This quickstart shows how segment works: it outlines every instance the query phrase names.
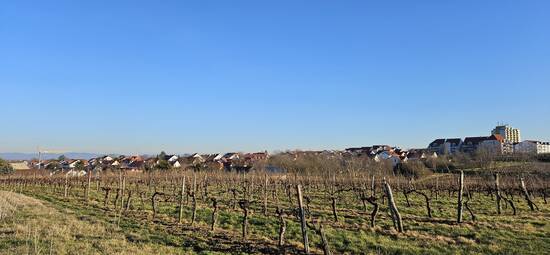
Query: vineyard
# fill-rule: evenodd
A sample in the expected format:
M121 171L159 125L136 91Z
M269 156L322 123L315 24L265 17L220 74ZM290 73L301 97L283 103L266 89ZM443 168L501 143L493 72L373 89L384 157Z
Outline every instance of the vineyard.
M131 253L236 254L260 253L265 254L474 254L541 254L550 251L550 208L546 202L550 193L550 177L546 171L492 171L482 172L456 171L417 178L365 170L351 170L332 172L300 172L274 173L259 171L240 173L201 171L159 171L141 172L109 171L77 177L40 173L2 176L0 180L0 189L34 198L58 210L64 211L92 224L106 225L110 232L120 235L124 242L139 248ZM27 253L80 253L87 250L59 252L47 233L34 235L32 245L22 241L9 243L10 232L4 228L1 233L3 240L0 244L1 249L19 252L17 246L27 246ZM115 247L106 248L98 243L101 236L92 233L68 237L75 243L72 247L91 249L89 253L124 253ZM0 219L4 225L10 220L8 216Z

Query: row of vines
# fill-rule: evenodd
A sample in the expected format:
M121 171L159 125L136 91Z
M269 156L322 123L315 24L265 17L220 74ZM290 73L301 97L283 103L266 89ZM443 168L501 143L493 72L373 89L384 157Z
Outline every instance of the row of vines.
M459 224L465 221L475 221L479 214L492 215L506 214L513 215L537 211L542 204L547 204L547 197L550 191L550 179L543 175L497 172L466 175L462 172L434 175L418 180L400 176L381 176L362 171L339 173L315 174L288 174L261 172L239 173L215 172L154 172L142 173L119 171L113 171L86 175L81 177L71 177L63 175L51 176L39 172L32 175L13 175L0 177L0 189L24 193L28 191L43 192L61 198L76 198L85 203L93 204L105 210L116 213L118 218L142 216L153 222L163 222L168 224L207 228L213 232L218 231L220 215L224 213L238 214L240 219L239 234L243 242L253 240L250 221L255 219L274 226L278 235L265 237L277 244L277 252L285 253L292 248L294 252L331 254L330 243L324 229L328 225L334 228L354 227L346 220L351 217L361 217L369 228L375 228L379 223L380 214L387 214L393 228L399 233L407 231L407 218L399 210L404 207L419 206L410 203L410 197L421 200L424 214L414 217L434 218L434 202L444 199L455 201L455 217L446 220ZM287 243L287 227L289 223L300 225L300 244ZM494 203L493 210L482 210L472 206L471 202L481 196L490 198ZM517 204L526 204L529 211L520 211ZM208 217L199 217L199 211L209 213ZM397 200L396 195L404 199ZM309 240L314 237L314 244Z

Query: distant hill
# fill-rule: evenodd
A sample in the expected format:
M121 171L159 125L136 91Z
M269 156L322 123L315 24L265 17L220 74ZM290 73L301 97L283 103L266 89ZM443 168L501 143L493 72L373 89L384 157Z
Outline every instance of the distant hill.
M67 153L48 153L42 154L42 159L46 160L51 159L57 159L60 155L65 155L66 158L73 159L86 159L86 160L100 156L99 154L89 153L85 153L69 152ZM0 153L0 158L7 160L30 160L34 158L38 158L38 154L36 153Z

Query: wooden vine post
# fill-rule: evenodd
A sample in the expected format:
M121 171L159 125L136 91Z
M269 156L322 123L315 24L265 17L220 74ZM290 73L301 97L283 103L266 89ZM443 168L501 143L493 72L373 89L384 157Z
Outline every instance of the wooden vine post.
M328 241L325 234L323 226L320 222L318 231L321 238L323 250L323 254L326 255L332 255L332 253L328 244Z
M460 171L459 184L458 197L457 214L457 223L461 223L462 221L463 204L463 200L464 182L464 172L462 171Z
M64 193L64 194L65 199L68 195L68 189L69 188L68 184L69 186L68 181L68 174L65 174L65 178Z
M494 174L495 182L495 186L496 198L497 214L501 215L501 196L499 180L499 174L497 173Z
M265 176L264 187L264 205L263 212L264 216L267 216L268 198L268 176L266 172Z
M85 198L88 203L89 199L90 192L91 186L92 172L93 171L89 170L87 176L88 174L87 178L88 176L87 180L87 184Z
M124 206L124 199L126 184L126 173L124 172L122 179L121 196L121 205L120 210L123 210Z
M375 197L376 195L376 188L375 177L376 176L372 175L371 185L372 197Z
M185 193L185 186L186 178L187 177L183 176L181 186L181 190L179 202L179 208L178 223L180 223L182 222L183 214L183 205Z
M196 198L196 175L194 172L193 179L193 184L191 194L190 193L192 200L192 213L191 226L193 226L195 222L196 218L197 203Z
M388 182L384 179L383 181L385 189L385 192L388 199L388 203L390 211L396 230L400 233L404 231L403 226L402 219L395 202L391 188Z
M303 199L301 185L298 184L297 187L298 202L299 208L299 214L301 222L302 237L303 237L304 250L306 254L309 254L310 250L309 249L309 243L307 233L307 229L306 218L304 209L303 204Z

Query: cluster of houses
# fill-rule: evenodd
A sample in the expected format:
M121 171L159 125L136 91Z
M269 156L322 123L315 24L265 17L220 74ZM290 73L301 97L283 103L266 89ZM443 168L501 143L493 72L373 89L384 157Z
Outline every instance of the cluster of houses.
M230 171L235 170L239 171L244 170L249 170L254 162L268 159L270 155L266 152L246 153L203 154L196 153L191 155L167 155L163 153L160 155L152 157L140 156L126 156L122 155L116 156L107 155L87 160L80 159L47 160L41 161L35 160L28 162L16 162L20 165L26 165L28 169L40 169L59 170L66 171L75 175L85 174L85 170L95 170L118 169L137 171L162 167L173 169L192 169L203 168L225 170ZM17 170L26 170L18 168Z
M413 160L425 160L437 158L442 155L461 153L471 154L481 150L495 154L510 154L514 153L533 154L541 154L550 153L550 143L530 140L520 141L520 134L519 130L506 125L496 126L489 136L466 137L464 140L460 138L445 138L437 139L430 143L426 149L414 149L406 150L386 145L375 145L368 147L347 148L343 151L334 150L314 151L289 151L282 154L288 154L295 159L307 155L326 157L367 157L376 162L390 162L393 166ZM103 156L87 160L81 159L37 160L18 162L11 162L13 168L17 170L39 169L60 170L77 175L85 174L85 170L121 169L135 171L158 168L189 169L214 169L230 171L249 171L255 162L267 160L270 156L267 151L252 153L230 153L214 154L168 155L164 153L154 157L140 156Z
M255 163L260 161L264 161L270 158L269 152L265 152L247 153L199 154L197 153L190 155L170 155L162 153L161 155L149 157L145 156L127 156L121 155L117 156L107 155L86 160L82 159L35 160L11 163L16 170L45 169L55 172L62 171L72 176L84 176L88 170L99 171L110 169L121 169L131 171L140 171L164 167L172 169L207 169L231 171L249 171ZM335 150L313 151L291 151L281 153L287 154L295 160L301 157L308 156L349 158L354 157L367 157L376 162L389 162L394 166L412 160L421 160L438 157L437 152L431 152L425 149L419 149L405 150L387 145L375 145L369 147L349 148L342 151Z
M401 163L405 163L409 161L418 160L422 160L433 159L438 158L438 153L430 151L426 149L415 149L405 150L397 147L393 147L388 145L374 145L369 147L365 147L349 148L345 149L344 156L363 157L367 157L375 162L379 162L386 161L391 162L392 166L396 166Z

